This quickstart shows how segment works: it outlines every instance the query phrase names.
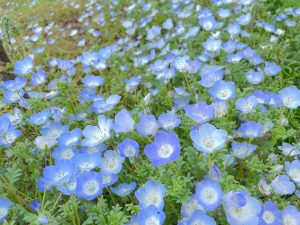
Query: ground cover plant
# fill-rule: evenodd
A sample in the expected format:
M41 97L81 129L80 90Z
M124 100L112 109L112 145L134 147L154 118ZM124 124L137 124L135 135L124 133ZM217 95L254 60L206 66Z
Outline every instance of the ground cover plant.
M300 225L300 109L300 1L242 0L110 0L71 0L57 1L35 0L0 1L0 78L0 224L31 224L174 225Z

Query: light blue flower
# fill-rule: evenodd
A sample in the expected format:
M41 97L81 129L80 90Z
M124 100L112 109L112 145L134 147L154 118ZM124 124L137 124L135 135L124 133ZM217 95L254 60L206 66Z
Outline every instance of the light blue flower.
M118 153L111 150L108 150L104 152L104 156L101 161L100 165L101 171L101 173L106 175L113 174L117 174L121 171L123 162L124 162L125 158L120 156Z
M271 186L274 192L279 195L287 195L292 194L294 193L296 189L294 183L290 181L289 177L286 175L277 175L279 176L275 177L271 183Z
M285 164L285 168L287 172L287 173L294 182L299 186L300 186L300 161L297 159L295 160L290 163L291 162L286 162Z
M21 76L29 74L32 71L34 64L32 57L28 56L27 57L21 60L16 62L14 66L15 68L13 72L14 74L21 75Z
M137 184L134 182L130 182L132 183L124 183L120 184L116 187L111 187L111 191L115 194L121 197L127 196L128 195L136 188Z
M100 174L95 172L87 172L80 174L77 178L76 195L81 198L83 198L87 200L92 200L98 196L100 196L102 193L102 188L103 190L102 183L102 179Z
M134 130L135 123L131 116L130 112L126 109L123 109L115 115L115 121L112 127L115 132L118 133L123 133L128 132Z

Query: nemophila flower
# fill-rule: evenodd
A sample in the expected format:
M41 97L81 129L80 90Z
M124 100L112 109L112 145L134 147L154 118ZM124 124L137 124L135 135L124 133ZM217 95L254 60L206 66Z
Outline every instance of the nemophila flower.
M74 159L74 163L76 164L77 168L80 172L84 172L94 170L92 169L96 168L100 167L101 163L101 158L99 154L97 153L92 154L86 153L80 153L76 155Z
M149 135L155 135L158 129L158 124L154 115L148 115L144 114L140 116L140 121L137 123L136 128L137 132L144 136Z
M68 181L73 175L75 171L75 167L73 161L71 160L58 160L55 165L45 167L43 171L43 177L44 181L54 186L63 184L64 183Z
M33 211L38 212L39 211L41 207L41 203L40 200L36 199L35 199L31 202L30 207Z
M282 212L282 224L285 225L300 225L300 213L295 206L291 205L288 205Z
M4 115L3 114L0 118L0 136L1 136L7 132L10 126L10 121L8 117Z
M70 146L77 145L79 142L82 134L80 129L78 128L76 128L69 132L66 132L61 135L60 136L58 140L58 145L61 146Z
M251 69L250 71L249 69L249 71L245 73L245 76L248 82L255 85L260 84L264 79L264 73L260 71L257 71L257 72Z
M194 147L199 151L201 151L205 153L211 153L220 149L223 148L227 139L227 133L225 130L219 129L212 125L207 123L200 126L195 126L191 129L190 134L190 136L193 142Z
M161 31L161 27L159 26L152 26L151 28L147 30L147 36L146 38L149 42L150 41L154 39L158 36L160 35Z
M88 200L92 200L98 196L100 196L102 193L103 188L102 185L102 179L100 174L95 172L87 172L80 174L77 178L76 195L81 198Z
M215 85L208 90L209 94L217 99L222 100L227 100L235 97L235 84L231 81L225 82L227 81L220 80L218 81L216 81Z
M226 29L227 33L229 33L229 34L231 38L235 38L240 34L241 30L240 25L238 24L229 24Z
M274 76L281 72L281 70L282 70L280 66L279 66L274 62L265 62L265 64L264 71L266 75L270 76Z
M206 16L208 17L200 18L199 23L202 28L207 31L211 31L215 29L217 27L218 23L213 16Z
M223 19L227 18L231 16L231 12L230 9L222 8L220 8L217 12L218 16Z
M244 206L238 207L232 205L228 205L225 201L223 207L226 214L226 216L227 220L230 225L241 225L239 224L248 225L258 225L259 223L259 215L261 211L261 206L258 200L250 196L251 195L247 192L242 192L246 200L246 204Z
M223 50L228 54L230 54L236 51L237 47L237 43L238 42L231 40L228 41L223 44Z
M181 121L176 114L174 110L170 111L166 112L168 113L164 113L160 114L159 119L158 117L158 122L161 127L166 130L169 131L173 130L175 128L180 125Z
M6 148L10 147L15 141L17 138L21 136L22 132L19 130L17 130L15 125L10 125L8 129L4 134L0 135L0 146L2 146Z
M140 83L142 78L140 77L142 76L138 76L136 77L132 77L128 79L125 80L125 84L126 84L125 90L128 92L134 92L137 88Z
M215 110L214 106L210 105L207 105L205 102L199 101L195 104L189 105L184 106L183 108L185 111L186 116L193 120L195 122L199 124L201 124L207 122L215 116Z
M44 215L39 215L37 221L38 219L38 223L44 225L44 224L48 224L49 222L48 218Z
M292 86L287 87L279 91L279 95L284 105L290 109L295 109L299 107L300 105L300 90L296 88L298 87L292 85Z
M289 156L293 157L299 155L300 155L300 149L298 148L297 147L285 142L284 143L283 141L282 146L278 146L278 149L282 151L285 156Z
M182 205L181 210L181 214L183 217L190 218L194 212L199 210L204 211L204 207L201 205L197 199L195 194L192 194L189 199Z
M253 112L258 104L258 102L255 96L253 95L251 95L245 98L241 98L237 99L237 100L235 104L235 108L242 112L242 113L247 114Z
M171 30L173 27L174 26L173 21L171 18L168 18L163 24L162 26L164 29Z
M59 68L60 69L64 71L66 71L70 69L74 66L74 63L72 61L64 59L59 60L61 59L57 60L57 65Z
M247 204L247 200L246 196L244 192L240 192L233 190L224 195L223 197L224 205L225 203L227 207L235 207L239 208L245 206Z
M216 223L214 219L214 218L211 217L206 215L201 211L200 210L196 210L192 215L187 221L186 224L189 225L195 225L199 224L204 225L216 225Z
M136 141L129 138L125 138L117 147L118 151L120 152L120 156L125 157L131 158L138 155L139 151L139 145Z
M263 23L263 27L267 32L274 33L275 33L276 29L274 25L267 22L265 22Z
M46 109L38 113L31 115L32 116L28 119L28 123L29 122L35 125L43 125L49 118L51 114L50 110L48 109Z
M117 133L121 133L128 132L134 130L134 127L135 123L131 116L130 112L126 109L123 109L115 115L115 121L112 127L115 132Z
M8 216L9 210L9 208L14 204L11 201L6 198L1 198L0 201L0 222L3 222L6 217Z
M223 79L224 74L223 67L211 65L204 65L201 70L200 72L201 80L197 83L205 87L209 88L213 86L218 81Z
M202 43L203 47L209 52L211 53L215 53L219 52L222 46L222 41L214 38L212 37L211 37L206 40L206 41Z
M241 17L236 18L236 22L240 25L244 26L248 24L249 24L249 21L250 23L252 17L251 13L247 13L240 16Z
M76 155L78 150L74 147L70 146L72 147L59 147L55 148L53 152L52 153L52 157L56 160L67 159L71 159Z
M92 111L98 114L112 110L114 106L118 104L120 102L121 96L117 95L112 95L107 98L108 99L103 99L95 101L92 106Z
M258 186L258 190L264 195L267 196L271 194L272 190L271 186L269 185L264 177L262 177L259 182L257 186Z
M297 158L296 160L292 161L292 163L288 162L285 163L285 170L286 168L287 173L296 184L300 186L300 162Z
M153 143L146 145L144 151L146 155L153 165L157 167L161 166L178 159L180 155L180 145L179 140L176 134L177 133L168 133L164 131L160 131L162 132L157 133L154 139Z
M15 92L20 90L26 85L27 81L24 77L18 76L13 80L10 80L4 81L0 84L0 88L5 90L8 91Z
M174 61L173 65L175 69L179 72L187 72L188 70L189 65L188 64L190 60L189 56L185 55L186 56L177 56Z
M286 175L279 175L271 182L271 186L274 192L279 195L286 195L293 194L295 191L295 187L294 183L290 181L289 177Z
M159 211L155 206L152 205L142 210L139 213L136 218L136 222L140 225L162 225L164 222L165 218L165 214L163 211Z
M121 197L127 196L128 195L136 188L137 184L134 182L130 182L132 183L124 183L120 184L116 187L111 187L111 191L115 194Z
M109 138L110 138L111 134L110 132L112 125L112 120L110 119L106 119L106 117L102 115L103 116L98 116L98 126L93 126L89 125L82 131L82 135L86 138L81 141L82 146L91 147L95 146L103 142Z
M100 86L104 83L104 79L102 77L93 75L86 75L85 77L81 79L81 80L85 87L89 88L93 88L92 89Z
M227 112L229 108L229 103L226 101L218 101L218 100L212 103L213 107L214 105L215 111L215 116L217 117L221 117L227 114Z
M283 105L283 103L281 97L276 93L274 93L270 92L269 95L269 101L270 102L266 103L272 107L279 107Z
M199 204L203 207L205 211L209 211L217 209L220 204L222 200L223 192L218 182L213 180L207 180L196 183L196 187L195 198L198 200Z
M120 156L118 153L111 150L108 150L104 152L104 156L101 161L100 165L101 171L101 173L106 175L113 174L117 174L121 171L123 162L124 162L125 158Z
M242 159L248 156L254 151L255 151L257 146L252 144L250 144L246 142L238 143L239 142L234 142L231 144L232 150L233 155L237 158Z
M27 57L21 60L16 62L14 66L15 68L13 72L13 73L17 75L21 75L21 76L29 74L32 70L34 65L33 58L29 56L27 56Z
M30 83L33 86L39 86L45 83L47 80L46 74L42 68L39 68L36 73L33 74Z
M112 185L118 181L118 175L116 174L107 174L109 175L103 174L101 171L100 174L102 178L103 188L107 187Z
M158 211L162 211L164 207L164 201L163 199L165 195L166 189L165 185L156 182L150 179L140 188L135 192L135 195L139 203L139 208L142 210L152 205L156 207Z
M237 134L243 137L251 138L262 137L264 134L264 126L262 124L254 122L255 121L248 121L240 125L239 129L237 130Z
M282 215L281 211L277 209L276 205L270 200L268 201L262 205L262 210L260 214L260 220L259 224L264 225L281 225L282 223Z

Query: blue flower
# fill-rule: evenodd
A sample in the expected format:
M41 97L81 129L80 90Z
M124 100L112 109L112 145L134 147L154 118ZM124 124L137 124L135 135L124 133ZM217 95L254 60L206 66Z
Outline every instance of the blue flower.
M69 146L73 146L78 144L80 140L82 134L80 129L78 128L76 128L69 132L66 132L61 135L60 136L58 140L58 145L62 147Z
M190 136L193 142L195 148L199 151L201 151L205 153L211 153L224 147L227 139L227 133L225 130L219 129L212 125L207 123L200 126L194 126L190 132Z
M271 186L274 192L279 195L287 195L292 194L294 193L296 189L294 183L290 181L289 177L286 175L277 175L279 176L275 177L271 183Z
M295 109L299 107L300 105L300 90L296 88L298 87L292 85L292 86L287 87L283 89L279 92L280 98L281 98L284 105L290 109Z
M57 186L57 189L65 195L71 195L75 194L77 185L77 175L74 175L70 180L66 182L61 185Z
M222 46L222 41L214 38L212 37L210 37L206 40L208 41L203 42L203 46L207 51L211 53L215 53L219 52Z
M134 127L135 123L131 116L130 112L126 109L122 109L121 111L117 113L115 117L115 121L112 127L115 132L118 133L123 133L128 132L134 130Z
M111 191L115 194L121 197L123 197L130 194L136 187L137 184L134 182L130 182L132 183L124 183L120 184L116 187L111 187Z
M72 61L64 59L60 59L62 60L57 60L57 64L59 68L60 69L64 71L70 70L74 65L74 63Z
M77 178L76 195L81 198L88 200L92 200L98 196L100 196L102 193L103 188L102 185L102 179L100 174L95 172L87 172L80 174Z
M100 116L98 116L98 126L94 126L88 125L82 132L83 135L85 139L84 140L83 139L81 144L84 146L91 147L93 147L103 142L112 136L111 135L110 131L112 126L112 120L110 119L106 119L106 117L102 115Z
M75 167L73 162L70 160L58 160L55 165L45 167L43 171L43 177L44 181L54 186L63 184L64 183L70 180L70 179L73 175L75 171Z
M7 132L10 126L10 121L8 117L4 115L3 114L0 118L0 136L1 136Z
M268 201L262 205L262 210L260 214L260 225L281 225L282 223L282 213L281 211L277 209L276 205L270 200Z
M256 145L250 144L246 142L238 143L239 142L234 142L230 145L232 146L232 151L233 155L237 158L242 159L248 156L254 151L256 150Z
M112 185L118 181L118 175L116 174L104 174L101 172L100 171L101 178L102 176L103 188L104 188Z
M214 219L214 218L211 217L206 215L201 211L200 210L196 210L189 219L188 219L186 224L189 225L194 225L198 224L205 225L216 225L216 223Z
M93 103L92 107L92 111L98 114L99 114L112 110L114 106L118 104L120 102L121 96L117 95L112 95L107 98L108 99L103 99L97 100Z
M163 199L165 195L166 189L165 185L158 183L157 183L150 179L140 188L135 192L135 195L139 203L139 208L142 210L152 205L156 207L158 211L161 211L164 207L164 201Z
M38 212L39 211L41 207L41 203L40 200L36 199L35 199L31 202L30 207L33 211Z
M206 16L208 17L200 18L199 23L202 28L207 31L211 31L215 29L217 27L218 23L213 16Z
M258 200L250 196L251 195L247 192L242 192L246 200L246 204L244 206L238 207L231 205L227 205L225 201L223 206L225 211L227 220L230 225L242 225L240 224L247 225L258 225L259 223L259 215L261 211L261 206Z
M207 180L199 182L196 185L196 189L195 196L199 203L203 207L205 211L211 211L217 209L220 204L222 200L223 194L223 192L218 182L213 180Z
M216 82L215 85L208 90L209 94L214 97L220 100L227 100L235 97L235 84L231 81L225 82L227 81L220 80Z
M281 72L281 70L282 70L280 66L279 66L274 62L265 62L265 64L264 71L266 75L270 76L274 76Z
M0 146L2 146L6 148L10 147L15 141L17 138L21 136L22 132L19 130L17 130L15 125L10 125L8 129L4 134L0 135Z
M160 131L155 137L153 143L146 145L144 151L146 155L153 165L157 167L161 166L178 159L180 155L180 147L179 140L176 134L177 133L168 133L164 131Z
M181 210L181 214L183 217L190 218L194 212L199 210L204 211L204 207L201 205L197 199L195 194L194 194L182 205Z
M10 207L14 204L9 200L6 198L1 198L0 201L0 223L4 221L4 219L8 216L9 208Z
M98 76L90 75L86 75L85 77L81 79L81 80L85 87L93 89L100 86L104 83L104 79L102 77Z
M25 75L29 74L32 70L34 65L33 59L29 56L27 57L22 60L16 62L14 66L15 68L13 72L14 74L21 75Z
M29 122L35 125L43 125L49 118L51 114L51 111L48 109L46 109L38 113L31 115L32 116L28 119L28 123Z
M283 225L300 225L300 213L295 206L291 205L288 205L282 212L282 219Z
M125 80L126 87L125 88L127 92L134 92L137 88L141 81L141 76L136 76L138 77L132 77L128 79Z
M207 122L215 116L215 110L214 106L210 105L207 105L205 102L199 101L195 104L191 105L187 105L182 108L185 110L186 116L193 120L195 122L199 124L205 123Z
M251 138L262 137L264 134L264 126L259 123L257 123L252 121L248 121L244 123L243 123L237 131L237 133L243 137Z
M229 24L226 29L226 31L231 35L229 36L233 39L237 37L241 32L241 28L239 24Z
M247 203L247 199L244 193L245 192L240 192L233 190L227 193L223 196L223 200L226 205L226 206L231 207L237 207L237 208L245 206Z
M297 185L300 185L300 162L297 158L296 160L292 161L292 163L288 162L285 163L285 168L287 172L287 173L291 178Z
M136 218L136 222L140 225L147 225L151 224L159 225L163 225L165 218L165 213L161 211L157 210L157 208L152 205L144 209L138 214Z
M260 71L257 71L257 72L251 69L250 71L249 69L249 71L245 73L245 76L248 82L255 85L260 84L264 79L264 73Z
M36 73L33 74L32 77L30 84L33 86L39 86L45 83L47 78L46 79L46 75L43 69L41 68L39 68Z
M139 151L139 145L136 141L129 138L125 138L117 147L118 151L120 152L120 156L125 157L131 158L138 155Z
M148 115L144 114L140 116L140 120L136 127L137 132L144 136L151 135L155 135L158 129L158 124L154 115Z
M158 117L158 122L161 127L166 130L169 131L173 130L175 128L180 125L181 121L176 114L175 111L167 111L169 112L160 114L159 119Z
M101 161L100 167L101 169L101 173L106 175L113 174L117 174L121 171L122 167L122 163L124 162L125 158L122 157L117 153L111 150L107 150L106 152L105 150L104 156Z
M253 112L258 104L257 98L253 95L251 95L245 98L241 98L237 99L235 107L237 109L243 113L246 114Z
M24 77L17 76L14 80L10 80L4 81L0 84L0 88L5 89L3 90L14 92L19 91L26 85L27 81Z
M75 163L80 172L84 172L94 170L92 169L96 168L100 167L101 163L101 158L99 154L97 153L92 154L86 153L81 153L77 154L74 160Z
M285 156L289 156L293 157L297 155L300 155L300 149L298 148L297 147L285 142L284 143L283 141L282 146L278 146L278 149L282 151Z

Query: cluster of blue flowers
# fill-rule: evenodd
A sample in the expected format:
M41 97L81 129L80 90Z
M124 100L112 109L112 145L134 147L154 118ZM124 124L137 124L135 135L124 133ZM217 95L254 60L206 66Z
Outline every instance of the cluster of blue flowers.
M158 24L153 24L158 12L149 1L133 1L124 9L130 16L138 7L144 15L137 21L130 17L120 22L125 35L114 43L96 50L85 51L73 59L50 58L46 65L39 65L38 55L46 50L45 46L55 44L56 39L49 35L55 27L53 22L44 27L31 23L31 34L23 38L33 44L38 42L46 33L50 36L43 46L35 49L26 57L14 63L15 79L0 82L1 95L0 108L9 109L0 115L0 145L5 149L10 148L21 139L30 141L34 147L33 152L50 152L50 159L36 182L38 190L42 193L55 189L65 195L74 195L83 200L95 200L107 190L122 198L134 194L138 204L139 212L132 216L128 225L162 225L166 220L167 208L164 203L169 191L163 183L149 176L144 184L132 180L124 182L121 175L129 162L135 171L140 160L147 160L156 170L181 158L182 151L191 148L196 149L210 165L206 174L201 181L195 180L194 193L182 205L178 225L217 225L216 217L224 215L229 225L300 225L300 211L292 204L281 210L268 196L285 197L295 195L300 198L300 160L300 149L298 145L285 142L278 144L279 155L285 158L285 164L272 168L275 175L270 181L263 173L256 188L258 195L248 192L246 183L243 190L228 190L222 186L223 169L232 169L237 164L241 165L245 159L259 152L261 141L268 139L275 124L288 125L290 117L283 114L277 121L264 121L248 116L259 112L268 113L275 109L291 112L300 107L300 90L293 84L270 91L266 86L259 86L267 82L275 82L275 77L282 76L283 65L273 61L266 61L260 52L246 43L254 34L253 30L265 32L270 36L269 46L261 46L263 50L280 41L285 31L276 27L277 22L291 28L296 26L300 13L300 9L291 8L273 16L274 22L253 20L252 10L258 2L251 0L211 0L212 8L205 8L190 0L170 0L171 17ZM116 66L114 57L124 57L131 54L131 61L118 67L116 73L131 73L129 69L142 72L118 81L123 92L117 94L111 93L106 86L115 78L110 75ZM87 31L95 38L101 36L100 30L106 23L102 5L92 0L86 3L86 9L94 9L98 14L96 19L99 30L91 28ZM160 114L151 108L162 86L168 89L167 96L172 106ZM6 198L0 198L0 223L8 216L9 210L15 204ZM69 105L55 105L56 100L63 96L62 83L68 88ZM220 126L218 121L227 120L235 111L236 115L236 128ZM247 62L251 69L247 70L242 77L236 78L234 67ZM125 98L131 95L135 96L140 89L142 110ZM89 28L90 10L85 10L77 20ZM38 111L30 105L33 99L49 103L43 110ZM29 205L33 211L39 213L42 206L40 200L36 199ZM211 156L217 152L222 154L223 163L210 163ZM188 51L188 42L198 42L198 53ZM75 37L83 32L79 29L69 27L69 37ZM51 219L41 214L39 218L39 224L48 224ZM181 132L186 121L192 124L186 135ZM78 41L77 46L83 48L89 46L84 38ZM24 129L29 127L36 131L34 137L28 135ZM194 16L198 23L193 25L185 21ZM109 3L112 8L123 2L114 0ZM244 86L240 86L236 79L243 79ZM206 34L202 43L198 39L202 34ZM276 155L270 155L270 161L276 161ZM179 43L178 49L172 47L173 42ZM115 18L116 14L113 10L109 13ZM65 36L67 31L62 28L61 33ZM70 3L75 10L79 5ZM53 78L52 73L60 75ZM145 27L146 33L140 32Z

